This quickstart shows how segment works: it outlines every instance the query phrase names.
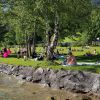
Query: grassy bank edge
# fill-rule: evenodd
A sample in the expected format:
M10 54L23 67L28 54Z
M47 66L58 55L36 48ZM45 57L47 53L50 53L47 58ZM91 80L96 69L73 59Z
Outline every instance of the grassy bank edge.
M93 65L87 66L63 66L59 64L55 61L54 62L48 61L38 61L30 60L24 61L23 59L11 58L4 58L0 57L0 63L2 64L6 64L20 66L29 66L35 68L40 67L45 68L49 68L57 70L61 69L70 70L74 70L87 71L95 73L100 73L100 66L99 65L91 66Z

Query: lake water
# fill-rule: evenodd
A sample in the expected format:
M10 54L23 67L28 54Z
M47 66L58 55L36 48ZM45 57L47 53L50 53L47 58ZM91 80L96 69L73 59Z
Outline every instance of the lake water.
M49 88L45 87L45 88L42 86L31 83L27 83L23 81L17 79L12 76L8 76L3 74L0 74L0 100L51 100L50 97L55 97L56 99L57 100L68 100L66 99L73 100L82 100L81 97L82 99L82 95L78 94L77 96L77 94L73 94L69 92L57 90L53 90ZM94 98L92 97L93 99L91 100L96 100L100 100L100 97L99 99L97 98L95 99L95 96Z

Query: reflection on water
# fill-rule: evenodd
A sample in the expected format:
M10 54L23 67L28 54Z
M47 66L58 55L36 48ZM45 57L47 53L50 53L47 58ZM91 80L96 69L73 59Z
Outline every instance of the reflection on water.
M20 81L16 79L13 77L2 74L0 74L0 100L50 100L49 97L53 97L52 96L56 98L56 100L68 100L66 99L75 100L83 100L81 99L77 99L81 97L79 97L75 94L73 94L73 97L71 93L64 91L52 90L49 88L44 88L39 85L38 85L31 83L27 83L23 81Z

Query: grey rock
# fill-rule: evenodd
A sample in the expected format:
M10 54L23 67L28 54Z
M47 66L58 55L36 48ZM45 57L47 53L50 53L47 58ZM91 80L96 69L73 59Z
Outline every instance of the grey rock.
M41 68L39 68L35 70L33 74L33 80L32 81L36 83L38 83L42 80L43 72L44 70Z
M26 79L27 82L31 82L33 79L33 77L31 76L27 76Z
M31 80L35 83L39 83L42 79L42 76L37 74L33 74L33 79Z
M18 79L22 80L23 78L25 81L26 77L25 75L18 75L18 77L17 75Z
M92 91L96 92L100 92L100 75L98 75L96 76L95 77L93 82Z
M53 70L48 68L46 69L41 68L33 69L32 67L20 66L16 66L4 64L0 64L0 72L3 73L10 75L14 75L18 77L19 79L23 79L29 82L31 82L45 84L45 86L48 86L53 88L57 88L69 90L77 92L85 93L89 92L97 94L100 94L100 74L96 74L88 72L79 71L67 70L69 71L63 70Z
M42 74L44 70L42 69L44 68L39 68L37 69L36 69L35 73Z

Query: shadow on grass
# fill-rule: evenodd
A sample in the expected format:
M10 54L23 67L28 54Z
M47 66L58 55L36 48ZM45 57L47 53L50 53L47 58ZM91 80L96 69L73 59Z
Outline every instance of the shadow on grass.
M77 70L90 72L95 73L100 73L100 65L92 65L94 66L90 65L79 66L81 65L77 66L65 66L61 67L62 69L69 70Z
M92 72L93 73L97 73L97 69L95 68L86 68L85 71Z
M91 66L85 65L87 66L80 66L80 68L79 69L83 71L83 70L86 71L94 73L100 73L100 66L99 65L95 65Z
M100 54L96 55L90 56L83 56L85 55L81 56L78 56L76 57L78 61L87 62L95 62L100 61Z

